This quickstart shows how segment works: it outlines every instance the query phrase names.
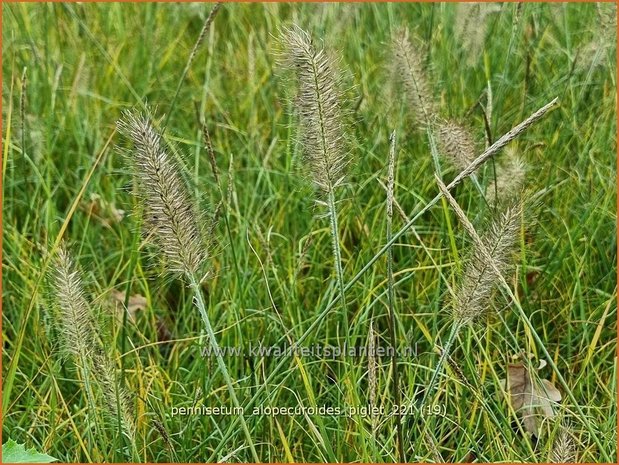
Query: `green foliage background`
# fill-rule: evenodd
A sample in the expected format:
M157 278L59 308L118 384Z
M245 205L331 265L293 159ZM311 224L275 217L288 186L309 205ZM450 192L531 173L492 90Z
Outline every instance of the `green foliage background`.
M119 209L132 210L131 178L115 145L122 144L114 125L122 110L147 102L170 117L166 137L176 151L201 207L212 215L221 199L201 140L200 118L208 123L223 184L223 219L215 229L216 249L204 290L221 346L280 345L301 335L335 293L329 226L298 170L299 154L289 102L293 90L276 64L278 28L295 22L340 56L349 113L350 164L347 187L339 192L340 230L346 279L352 278L385 242L385 194L378 180L385 180L389 132L398 132L397 199L406 213L415 212L437 193L427 139L416 127L402 90L391 82L390 34L405 25L423 41L442 115L468 121L483 147L484 124L476 103L490 81L493 90L492 135L497 138L557 95L562 105L515 142L528 165L527 188L532 198L523 217L517 272L508 280L586 415L581 418L567 399L558 406L558 420L547 422L538 442L525 437L501 395L499 381L515 354L541 354L528 329L508 306L491 322L463 331L455 345L453 362L486 403L483 407L470 387L448 366L440 380L441 416L410 416L405 423L405 447L409 461L547 461L560 424L569 424L579 459L589 462L616 458L616 31L595 57L587 46L600 36L601 24L596 4L502 4L489 18L483 53L468 67L465 50L454 36L455 4L225 4L188 71L175 106L170 104L210 4L7 4L2 5L3 133L3 434L65 461L250 461L243 434L230 416L171 416L172 407L229 405L228 395L214 359L201 357L201 321L181 283L162 276L159 261L143 252L136 216L128 215L120 223L106 224L87 209L93 194ZM418 356L401 359L402 396L409 401L427 381L438 358L433 348L446 339L450 324L447 285L453 285L470 242L448 206L438 204L414 226L420 240L408 233L394 248L399 348L417 343ZM72 362L60 359L45 286L46 253L62 232L84 272L89 298L99 307L108 333L101 335L117 362L119 377L134 397L138 427L137 453L133 454L108 417L88 411ZM396 451L392 420L382 416L373 432L371 418L246 416L263 461L394 461ZM243 404L259 391L258 406L368 405L368 363L365 358L292 360L267 386L265 380L279 360L230 357L226 360ZM381 259L357 281L347 296L353 344L367 345L370 321L387 346L385 261ZM146 296L149 307L123 322L109 302L114 289ZM342 311L336 307L305 343L340 345ZM483 224L482 198L469 182L454 193L477 227ZM390 360L379 359L377 403L392 409ZM484 186L492 179L491 164L480 174ZM163 325L174 340L161 343ZM547 367L539 376L555 380ZM395 230L404 223L395 215Z

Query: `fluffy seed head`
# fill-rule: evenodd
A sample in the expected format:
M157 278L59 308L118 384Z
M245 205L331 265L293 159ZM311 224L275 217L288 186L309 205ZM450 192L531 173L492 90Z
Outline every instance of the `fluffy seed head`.
M392 47L393 49L393 57L397 75L403 85L410 104L421 126L426 126L431 122L437 112L437 105L432 95L431 89L425 68L423 64L422 54L417 46L413 45L407 29L403 29L394 35Z
M518 235L522 208L521 202L514 202L496 215L487 229L480 237L483 248L474 245L459 284L456 289L453 304L453 315L456 320L465 324L478 320L488 314L493 292L496 288L498 280L490 259L502 275L508 272L512 266L511 254Z
M84 294L82 281L78 269L63 243L59 249L55 258L51 280L52 293L59 312L58 317L58 323L63 353L71 357L82 372L84 379L92 386L97 386L103 398L106 408L105 413L114 420L120 411L121 425L124 433L131 439L134 435L134 420L129 407L128 396L117 381L113 364L105 352L99 339L100 327L94 314L92 305L88 302ZM91 399L91 392L85 387L87 396Z
M562 427L553 441L551 452L551 463L576 463L576 453L574 443L567 427Z
M316 47L310 35L298 26L283 30L281 40L284 50L282 64L295 72L298 85L296 104L300 125L299 140L303 148L304 162L316 186L325 193L329 193L344 182L344 170L347 163L347 154L345 148L345 137L340 100L342 99L342 93L338 88L338 80L336 76L334 59L328 56L325 50Z
M120 424L122 431L129 439L133 439L135 435L135 420L132 414L131 401L130 397L126 390L121 387L117 379L115 368L113 362L105 352L101 350L93 356L93 373L101 390L102 398L103 403L106 409L105 413L109 416L111 422L116 420L116 418L120 418Z
M608 51L616 44L617 23L616 19L617 9L615 2L609 3L596 2L598 20L596 24L596 28L592 39L579 47L577 55L576 66L582 71L597 68L605 62Z
M475 141L471 132L468 128L453 121L446 121L439 124L437 131L437 135L439 150L442 154L452 166L461 171L468 167L478 154Z
M146 115L126 111L117 126L133 143L133 150L129 152L129 159L133 167L138 189L138 194L142 201L145 234L158 245L167 260L167 268L174 273L194 274L202 265L207 257L201 227L201 222L178 166L166 150L162 138Z
M82 280L75 264L65 246L61 245L54 260L53 271L51 277L51 286L54 299L59 312L58 319L58 325L63 353L74 358L75 363L83 369L93 347L93 343L96 339L93 323L94 319L92 308L85 298Z
M503 163L496 168L496 180L491 181L488 186L486 192L487 200L491 206L499 202L511 199L520 194L525 180L526 170L526 165L513 148L506 148L505 153L506 158Z
M476 63L483 49L484 44L487 31L488 15L500 10L500 6L483 3L475 3L467 2L465 3L458 3L456 10L456 19L454 27L454 35L465 51L467 59L467 63L470 67Z

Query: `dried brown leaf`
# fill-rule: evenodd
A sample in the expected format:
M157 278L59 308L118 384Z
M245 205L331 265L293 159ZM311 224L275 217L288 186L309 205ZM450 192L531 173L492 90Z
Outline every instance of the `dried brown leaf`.
M500 380L501 384L506 391L510 403L513 409L522 416L524 430L538 437L538 424L541 418L552 418L555 416L552 403L561 401L561 394L553 384L547 380L542 380L538 381L536 377L531 375L523 363L519 362L513 364L509 364L507 370L507 384L504 379ZM541 363L539 369L543 368L546 363Z
M131 319L135 321L136 314L140 311L147 309L147 299L143 296L139 294L134 294L129 297L127 304L127 311ZM123 291L113 290L111 295L113 300L116 305L116 308L122 308L125 302L126 297L126 293Z

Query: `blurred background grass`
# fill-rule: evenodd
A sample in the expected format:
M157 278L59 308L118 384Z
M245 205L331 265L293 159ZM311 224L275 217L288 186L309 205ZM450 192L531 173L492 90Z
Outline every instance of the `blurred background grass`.
M128 214L120 222L110 221L111 211L132 209L131 182L115 144L123 144L114 129L121 110L147 102L169 117L166 137L178 153L202 208L213 214L220 198L201 139L200 119L208 123L222 179L229 235L222 220L214 233L218 244L205 290L221 346L274 345L300 335L335 293L329 229L297 169L299 155L288 104L292 91L276 62L278 28L295 22L340 56L340 68L351 113L349 184L340 194L340 230L346 279L353 277L385 242L385 194L378 181L385 179L389 132L397 130L399 159L396 196L406 213L418 208L437 193L427 139L414 128L411 109L399 88L391 83L390 35L405 25L423 41L443 115L469 121L480 141L484 139L483 117L474 106L490 81L494 93L491 132L496 138L557 95L562 105L516 142L528 165L527 186L536 197L524 217L518 274L509 281L588 418L580 418L566 400L558 415L570 422L580 459L591 462L616 453L616 65L614 15L610 35L601 39L606 4L503 4L489 17L483 52L468 65L467 52L454 37L455 4L225 4L190 67L174 106L170 106L188 57L212 5L203 4L3 4L3 435L37 447L64 461L245 461L250 459L241 430L226 436L231 417L171 416L171 407L230 405L214 360L200 357L200 320L181 284L161 277L158 261L140 254L136 218ZM540 442L521 436L496 383L518 352L540 354L526 328L507 307L498 320L461 334L453 358L466 378L480 390L490 409L482 407L453 371L447 369L441 383L445 417L427 419L434 426L422 434L424 421L412 418L405 424L407 459L425 461L547 461L557 427L553 422ZM85 274L90 298L100 305L111 334L103 336L116 353L120 377L137 399L139 457L131 456L113 427L92 435L97 419L88 411L73 369L59 358L42 276L45 253L70 215L65 235ZM433 347L446 339L449 323L446 282L453 281L469 240L452 216L437 205L415 227L428 253L410 233L394 248L399 345L417 344L419 355L401 360L402 395L408 401L427 380L437 360ZM263 461L393 461L396 448L391 421L384 416L373 434L370 418L247 417ZM302 359L293 362L262 392L258 405L365 405L368 401L367 359L332 360ZM384 261L380 259L347 295L354 345L366 345L370 320L386 346L386 282ZM263 383L278 360L231 357L227 361L243 404ZM149 305L124 322L110 302L114 290L144 295ZM306 343L339 345L342 314L335 310ZM378 402L389 410L391 403L389 362L379 360ZM467 183L456 190L458 201L475 219L481 199ZM598 430L604 452L595 446L585 423ZM541 377L554 378L547 367ZM86 176L101 156L89 181ZM80 208L69 214L75 199ZM482 182L492 180L487 169Z

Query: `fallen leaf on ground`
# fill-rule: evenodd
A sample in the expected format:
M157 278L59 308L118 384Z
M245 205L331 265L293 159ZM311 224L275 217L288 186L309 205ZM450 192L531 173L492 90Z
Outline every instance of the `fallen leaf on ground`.
M542 380L538 381L536 376L531 376L524 363L518 362L519 363L509 364L507 370L507 383L503 378L499 382L506 392L512 408L522 416L524 430L538 437L538 423L542 417L553 418L555 415L552 403L561 401L561 394L553 384L547 380ZM544 367L546 364L543 360L538 370Z
M129 315L132 320L135 320L136 313L143 310L147 308L147 299L143 296L139 294L135 294L128 297L127 310ZM122 291L113 290L111 295L117 306L121 306L125 304L126 293Z

